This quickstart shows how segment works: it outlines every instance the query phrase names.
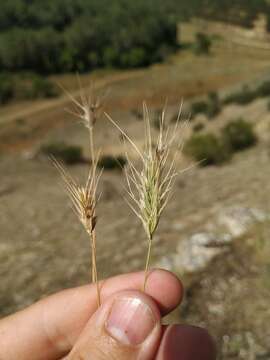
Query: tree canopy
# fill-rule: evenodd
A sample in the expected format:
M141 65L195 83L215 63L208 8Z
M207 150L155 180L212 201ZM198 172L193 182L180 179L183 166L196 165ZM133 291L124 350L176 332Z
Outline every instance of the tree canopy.
M8 71L32 70L41 73L52 73L72 71L88 71L98 67L118 67L123 68L145 66L163 59L177 48L176 23L192 16L203 16L209 18L236 23L249 27L258 13L263 12L270 15L270 6L267 0L136 0L136 2L127 0L12 0L1 3L0 20L0 69Z
M125 0L118 0L113 2L108 0L51 0L11 0L1 5L0 22L0 67L6 70L33 70L43 73L80 70L84 71L99 67L131 67L144 66L163 59L166 55L174 50L177 44L176 33L176 19L163 11L163 7L156 6L150 1L139 0L135 3Z

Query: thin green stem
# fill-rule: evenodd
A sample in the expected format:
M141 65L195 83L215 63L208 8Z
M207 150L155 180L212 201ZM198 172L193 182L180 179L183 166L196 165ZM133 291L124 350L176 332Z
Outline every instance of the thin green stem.
M147 281L148 277L149 274L148 274L150 262L151 257L152 241L152 235L149 235L148 238L148 248L146 262L145 268L145 272L143 288L143 292L145 292L146 288Z

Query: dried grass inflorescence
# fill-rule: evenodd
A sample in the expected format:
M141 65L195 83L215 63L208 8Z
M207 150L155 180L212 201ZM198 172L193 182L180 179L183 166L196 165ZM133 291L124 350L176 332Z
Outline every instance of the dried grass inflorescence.
M69 196L76 214L86 230L90 234L95 229L97 218L95 214L96 210L97 200L97 188L99 179L101 172L94 180L92 167L90 170L88 178L86 184L83 186L79 185L60 163L55 159L53 159L54 164L61 174L62 177L65 184L66 190Z
M152 244L153 237L159 223L161 215L167 204L170 196L175 179L178 173L176 170L176 160L181 153L181 149L183 142L177 138L179 131L179 123L181 111L181 106L179 111L178 118L175 124L172 128L165 126L165 107L163 110L160 118L159 131L156 141L154 142L151 130L150 117L146 104L143 107L145 130L145 139L144 150L140 151L136 144L132 140L114 121L107 113L106 115L109 119L118 129L123 135L139 156L140 162L139 167L136 167L127 154L128 166L125 170L127 185L127 192L130 199L128 203L132 210L141 221L147 236L148 242L148 249L145 270L145 278L143 288L145 291L150 261Z
M78 100L69 93L65 91L74 104L75 108L74 110L67 110L81 120L88 130L89 134L89 148L91 160L91 164L85 184L85 185L78 184L62 165L55 159L53 159L54 164L61 174L64 181L67 192L71 200L74 210L89 236L91 244L92 260L92 267L91 271L92 275L92 280L95 284L96 282L98 306L101 302L100 297L100 291L98 281L96 253L96 225L97 221L96 208L98 201L97 187L102 173L102 171L97 172L97 167L99 155L96 156L94 142L94 127L99 115L101 105L98 99L94 95L92 86L89 97L82 90L80 82L80 100Z
M148 248L145 269L145 275L143 288L145 292L151 256L152 241L162 214L169 200L174 182L177 175L176 166L177 160L181 152L183 144L183 137L179 136L181 107L175 125L171 127L165 125L165 107L160 117L158 135L154 137L151 129L150 116L147 106L143 104L145 131L144 149L140 150L133 140L129 137L109 115L105 114L108 118L120 132L123 140L128 142L138 155L140 162L138 166L133 163L126 152L128 166L124 168L127 185L127 192L129 196L128 204L142 223L148 240ZM99 199L97 190L102 171L97 170L99 155L96 156L94 142L94 127L100 113L101 103L93 94L93 87L88 97L82 90L80 82L80 99L78 100L66 91L76 108L69 111L83 122L89 133L89 147L91 159L91 164L85 184L81 186L56 159L52 159L63 179L74 210L89 236L91 242L92 256L92 281L96 283L98 304L100 306L100 291L98 282L96 258L96 225L97 221L96 208ZM187 121L181 124L187 125Z

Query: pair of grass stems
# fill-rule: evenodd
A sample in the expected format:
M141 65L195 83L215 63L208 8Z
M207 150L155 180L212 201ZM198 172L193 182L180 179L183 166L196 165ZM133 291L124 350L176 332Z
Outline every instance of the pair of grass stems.
M148 246L145 268L145 273L142 291L146 291L147 280L149 271L153 238L163 212L168 202L175 179L178 173L175 171L177 157L181 152L179 148L180 142L177 145L177 149L172 153L172 148L178 133L179 124L179 120L181 112L181 106L180 108L177 121L173 128L165 127L165 108L162 112L160 119L158 137L156 143L153 142L150 123L150 116L146 104L143 104L143 108L145 129L145 142L143 152L138 147L131 139L106 112L105 115L115 127L119 130L123 137L131 146L139 157L141 165L140 168L136 167L129 157L126 150L126 157L128 161L127 168L124 169L127 186L127 193L129 198L128 203L134 213L140 220L147 236ZM89 236L91 244L92 262L92 282L96 284L97 294L97 304L101 305L100 290L98 280L96 250L96 225L97 221L96 208L99 198L97 194L97 188L102 172L97 170L99 155L96 155L94 143L94 128L100 108L100 103L94 98L92 92L88 98L81 89L80 101L76 100L71 94L68 94L77 109L71 112L82 121L88 130L89 134L89 145L91 160L91 165L85 185L81 186L72 178L61 164L54 158L54 162L61 174L74 209Z

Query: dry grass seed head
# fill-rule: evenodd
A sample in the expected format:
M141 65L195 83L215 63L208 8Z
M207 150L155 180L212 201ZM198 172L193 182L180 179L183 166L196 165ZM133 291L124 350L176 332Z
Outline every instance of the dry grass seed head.
M67 111L76 117L79 118L88 130L89 134L89 145L91 160L91 167L89 171L87 180L85 185L81 186L72 178L61 164L55 159L52 160L60 172L64 181L66 189L72 202L75 211L88 233L94 230L96 223L96 217L95 213L97 202L97 187L102 172L97 173L97 166L99 158L99 154L96 156L94 148L94 139L93 132L94 126L100 114L102 104L97 96L96 98L93 84L91 84L89 88L90 90L88 96L84 91L79 77L78 75L79 93L79 100L69 92L62 87L64 91L71 100L75 108Z
M98 200L97 197L97 188L102 171L98 173L91 168L89 172L87 180L85 186L80 186L66 170L60 162L53 158L53 162L56 167L59 171L65 184L65 188L73 206L73 209L88 233L90 233L94 230L96 223L97 218L96 217L95 212Z
M158 225L161 215L167 204L169 199L175 178L178 174L175 169L176 167L176 161L179 154L180 143L177 144L177 149L172 151L173 144L179 131L179 123L181 106L179 111L178 120L173 128L165 128L165 107L163 110L161 116L158 136L155 145L153 141L150 123L150 116L146 104L143 103L145 131L145 143L144 150L140 151L134 142L128 136L112 119L107 113L106 115L113 124L118 128L140 157L141 163L139 170L128 157L128 166L125 172L128 187L127 191L130 198L129 205L142 223L149 239L151 239Z
M70 113L82 121L82 122L89 130L93 128L97 120L100 115L102 106L102 101L101 103L100 98L95 95L95 89L93 84L91 83L89 87L89 92L90 93L86 94L82 87L81 81L78 75L79 93L79 100L64 88L60 85L61 87L72 102L74 106L74 109L66 109L66 111Z

